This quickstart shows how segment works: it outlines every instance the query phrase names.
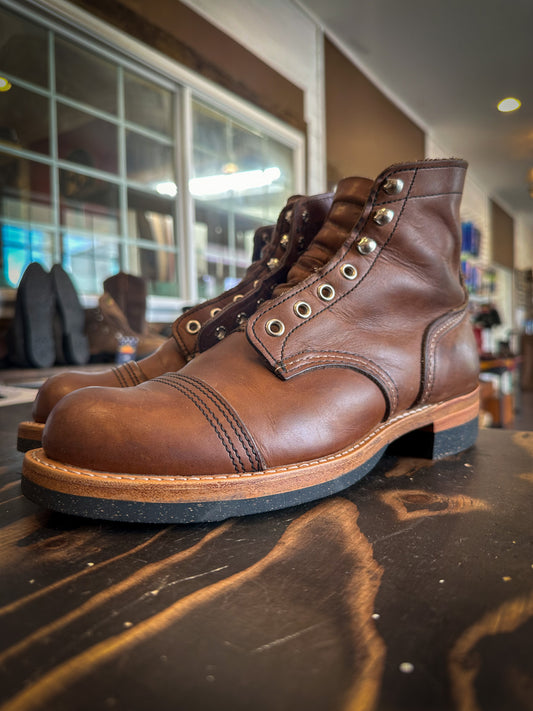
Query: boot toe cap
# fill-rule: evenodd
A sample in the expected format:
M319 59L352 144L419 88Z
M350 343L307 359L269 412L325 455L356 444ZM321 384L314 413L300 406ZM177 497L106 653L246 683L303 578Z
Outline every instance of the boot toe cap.
M233 453L234 444L226 441L206 410L199 408L185 395L175 392L154 380L126 389L99 387L88 387L68 394L57 404L47 421L43 436L43 448L49 458L71 466L103 472L153 476L169 475L180 476L233 473L239 465L235 463L239 457Z

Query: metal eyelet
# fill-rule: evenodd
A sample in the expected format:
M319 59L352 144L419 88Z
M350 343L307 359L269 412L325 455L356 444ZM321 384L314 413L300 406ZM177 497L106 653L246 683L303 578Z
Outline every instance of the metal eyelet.
M332 301L335 297L335 289L331 285L327 284L323 284L318 287L317 291L319 298L326 302Z
M237 316L236 318L236 322L238 326L242 326L247 320L248 319L248 315L244 312L240 312Z
M280 239L280 244L282 248L286 249L289 243L289 236L288 234L284 234Z
M341 266L340 269L342 276L349 280L353 280L357 278L358 273L356 268L352 265L347 263Z
M271 319L265 323L265 329L269 335L273 336L278 337L283 335L285 331L285 325L278 319Z
M243 298L243 296L242 294L238 294L233 297L233 302L235 302Z
M224 339L226 335L226 329L224 326L220 326L216 328L215 333L217 339L220 340Z
M274 270L277 267L279 263L279 259L277 258L272 258L267 262L267 266L270 270Z
M394 217L394 211L388 208L381 208L377 210L373 216L373 219L375 223L381 226L385 225L391 222Z
M294 304L293 309L295 314L299 317L303 319L309 318L311 316L312 312L311 306L307 302L303 301L299 301Z
M388 178L383 185L383 191L390 195L395 195L400 193L403 189L404 185L404 181L400 179Z
M190 319L187 323L185 327L187 332L192 335L194 335L200 331L201 327L201 323L197 320Z
M220 313L222 309L219 307L215 307L211 309L210 313L210 317L213 318L219 313Z
M362 237L357 244L357 248L360 253L364 255L370 254L376 249L377 245L376 241L371 238L366 237Z

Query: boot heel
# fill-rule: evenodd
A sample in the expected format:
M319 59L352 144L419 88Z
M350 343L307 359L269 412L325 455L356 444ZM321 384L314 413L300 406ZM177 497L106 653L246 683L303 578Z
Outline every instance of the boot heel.
M478 417L465 423L445 429L440 429L437 422L404 435L390 445L387 452L394 455L425 458L435 460L461 452L473 445L477 439L478 431Z

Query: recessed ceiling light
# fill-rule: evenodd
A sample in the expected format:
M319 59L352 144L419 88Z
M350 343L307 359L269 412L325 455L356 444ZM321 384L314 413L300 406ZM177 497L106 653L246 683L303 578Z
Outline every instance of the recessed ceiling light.
M517 110L521 105L521 101L518 99L513 97L509 97L501 100L497 105L497 107L500 112L511 112Z
M9 82L7 78L0 76L0 92L2 92L9 91L12 87L11 83Z

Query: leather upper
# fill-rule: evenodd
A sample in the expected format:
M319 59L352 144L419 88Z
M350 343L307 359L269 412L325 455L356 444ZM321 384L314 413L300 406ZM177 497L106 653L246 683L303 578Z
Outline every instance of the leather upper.
M45 430L43 444L47 456L69 464L107 472L170 476L237 475L329 456L360 441L384 420L418 407L470 393L477 387L478 368L477 352L466 309L466 296L460 274L460 234L459 205L467 164L459 160L433 160L393 165L372 182L351 178L339 184L327 219L311 246L288 273L289 286L281 286L249 319L245 327L199 355L177 373L168 373L128 390L85 389L67 396L54 410Z

